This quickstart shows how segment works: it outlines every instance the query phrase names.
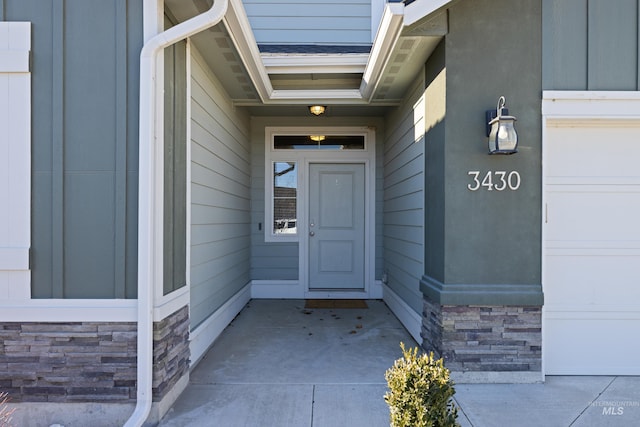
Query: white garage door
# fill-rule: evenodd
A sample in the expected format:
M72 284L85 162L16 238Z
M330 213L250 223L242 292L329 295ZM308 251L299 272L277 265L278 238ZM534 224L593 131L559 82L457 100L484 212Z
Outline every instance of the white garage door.
M543 250L543 284L545 296L543 343L543 361L545 374L608 375L639 375L640 371L640 99L637 93L626 95L616 103L611 94L599 99L579 99L593 95L581 93L578 99L561 99L568 94L546 93L543 109L545 121L543 148L544 201ZM634 108L627 109L630 101Z

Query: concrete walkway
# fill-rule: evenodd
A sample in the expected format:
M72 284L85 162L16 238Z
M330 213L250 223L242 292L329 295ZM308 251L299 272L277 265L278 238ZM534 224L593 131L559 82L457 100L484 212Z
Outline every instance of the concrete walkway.
M305 309L303 300L253 300L227 328L191 374L190 385L162 421L160 426L340 427L369 427L389 425L388 409L383 399L386 389L385 372L401 354L399 343L404 342L408 347L417 345L382 301L368 301L369 309ZM460 407L458 422L464 426L640 426L640 377L548 377L546 384L504 385L456 385L456 400Z

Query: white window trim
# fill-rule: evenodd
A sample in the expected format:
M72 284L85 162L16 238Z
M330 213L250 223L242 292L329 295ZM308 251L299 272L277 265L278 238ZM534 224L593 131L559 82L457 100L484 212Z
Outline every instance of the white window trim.
M297 180L298 187L296 203L297 209L296 216L298 231L304 226L303 211L306 193L306 170L309 162L321 161L332 162L361 161L365 158L369 158L375 142L370 128L362 127L325 127L265 127L265 208L263 225L265 242L300 242L300 233L292 234L272 234L273 214L273 162L296 162L298 171ZM306 135L304 134L341 135L362 135L366 138L364 150L275 150L273 143L275 135Z
M137 300L131 299L104 300L100 299L34 299L23 301L0 301L0 322L112 322L116 323L125 322L135 322L137 318Z
M375 289L374 277L375 263L375 234L376 214L375 210L376 184L376 139L375 129L371 127L265 127L265 240L271 242L298 241L299 274L298 281L267 283L260 283L265 289L260 291L262 295L270 295L272 291L285 298L303 298L307 297L322 298L380 298ZM365 208L366 212L365 233L366 244L365 249L365 287L363 292L334 292L310 291L308 287L308 261L307 257L308 233L300 233L293 239L285 240L279 236L269 239L270 232L266 226L272 222L272 205L271 201L273 184L271 165L274 160L280 160L280 153L291 153L299 155L298 198L297 226L299 230L307 230L308 203L306 199L309 188L307 173L310 163L360 163L365 165ZM273 136L286 134L361 135L365 136L365 150L273 150Z
M30 284L31 280L29 263L31 216L31 75L29 67L29 60L31 45L31 22L0 22L0 207L0 285L0 300L26 300L31 298Z

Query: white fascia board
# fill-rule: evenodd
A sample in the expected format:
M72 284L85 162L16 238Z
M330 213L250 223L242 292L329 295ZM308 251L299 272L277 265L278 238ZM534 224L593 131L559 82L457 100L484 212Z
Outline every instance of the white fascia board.
M453 0L416 0L405 7L404 18L404 25L409 26L419 21L427 16L448 5Z
M371 99L378 85L385 67L389 60L389 57L399 38L403 27L405 6L401 3L387 3L382 18L379 29L372 47L369 60L365 69L360 89L361 97L368 101Z
M543 116L557 118L579 118L602 119L630 119L640 117L640 91L543 91L542 110Z
M312 99L315 102L349 100L347 101L362 100L363 102L360 91L356 89L336 89L334 90L273 90L271 97L271 101L288 101L292 102L296 101L307 102Z
M273 74L325 73L363 73L369 58L369 54L325 54L319 55L297 54L267 54L261 54L262 61L265 66L268 73Z
M271 96L273 90L270 79L262 59L249 21L241 0L229 0L229 7L225 16L223 22L251 79L258 94L263 102L267 102Z

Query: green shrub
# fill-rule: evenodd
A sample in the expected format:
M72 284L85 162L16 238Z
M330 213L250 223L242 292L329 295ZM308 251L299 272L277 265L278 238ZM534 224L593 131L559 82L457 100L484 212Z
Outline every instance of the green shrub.
M387 370L385 374L389 389L384 398L390 409L391 427L448 427L459 426L456 420L457 416L457 410L452 398L455 392L454 385L449 377L449 370L443 366L443 359L435 359L433 353L418 355L418 348L406 351L404 343L400 343L404 357L395 361L393 367Z

